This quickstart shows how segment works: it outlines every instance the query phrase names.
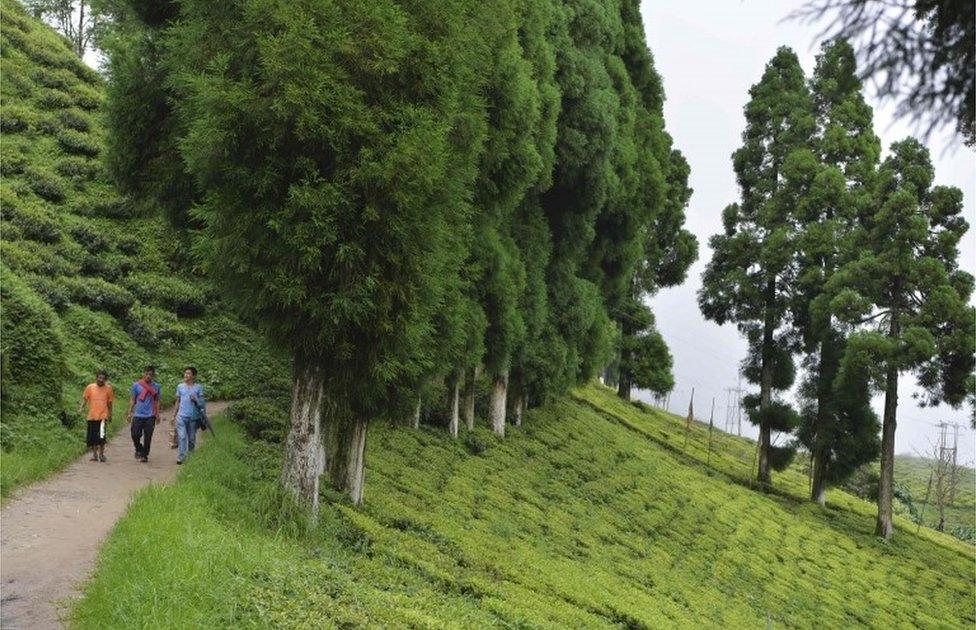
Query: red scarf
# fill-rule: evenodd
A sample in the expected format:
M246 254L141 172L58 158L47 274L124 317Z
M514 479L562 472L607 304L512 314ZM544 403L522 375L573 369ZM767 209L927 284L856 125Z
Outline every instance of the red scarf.
M153 403L153 416L158 418L158 413L159 395L152 383L148 382L143 378L136 382L142 387L142 392L138 395L137 400L142 401L151 395Z

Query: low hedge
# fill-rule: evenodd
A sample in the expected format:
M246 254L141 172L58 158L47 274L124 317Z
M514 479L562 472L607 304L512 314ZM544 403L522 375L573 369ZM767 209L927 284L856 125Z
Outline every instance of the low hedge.
M100 151L100 147L98 143L87 135L72 129L65 129L57 134L57 139L63 150L71 154L84 155L91 157L97 156Z
M136 342L145 347L155 348L167 343L178 344L183 343L187 336L187 331L180 323L175 314L156 307L136 303L129 311L125 323L125 329Z
M38 169L29 169L25 174L25 178L28 185L35 194L43 199L52 203L60 203L65 200L66 191L65 186L61 178L54 174L44 170Z
M250 438L272 443L282 443L286 434L289 421L288 398L280 398L248 397L235 402L228 407L227 414L231 421L239 425Z
M118 318L124 318L135 301L135 297L123 287L95 277L77 277L73 278L66 278L65 283L70 293L72 302L83 305L95 310L102 310Z
M61 231L59 223L50 212L28 201L11 194L4 194L0 200L5 218L22 230L23 238L46 243L55 243L61 240Z
M65 378L67 371L64 358L65 354L64 341L57 316L52 308L14 272L4 266L0 268L0 291L2 310L0 321L0 352L3 356L2 363L3 373L0 377L4 390L31 383L59 383Z
M195 284L177 277L163 276L143 272L139 272L130 275L124 282L125 287L143 302L161 307L173 312L182 317L190 317L202 314L206 307L206 292Z

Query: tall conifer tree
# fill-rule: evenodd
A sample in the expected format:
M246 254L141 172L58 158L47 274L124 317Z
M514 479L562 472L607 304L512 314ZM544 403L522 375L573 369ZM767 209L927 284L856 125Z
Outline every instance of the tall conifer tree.
M909 371L916 373L926 404L946 403L955 406L964 402L973 371L976 340L976 315L969 303L975 282L971 274L958 269L958 243L969 227L962 215L962 192L955 187L933 186L934 172L927 150L917 141L910 138L894 144L879 172L876 203L858 237L858 257L838 271L828 284L832 311L846 321L867 327L851 336L842 367L842 372L868 371L885 394L876 534L887 539L893 534L892 507L894 454L899 374Z
M794 262L796 197L784 183L786 173L800 157L798 152L808 145L814 130L813 107L802 69L794 52L784 46L767 65L761 80L749 90L751 98L745 109L746 123L743 146L734 153L733 160L741 195L741 202L727 207L723 213L724 233L711 237L713 256L705 271L699 301L703 315L718 323L735 322L748 338L750 349L744 372L749 380L759 385L759 395L750 399L750 417L759 427L758 481L765 485L771 482L770 468L789 462L773 450L771 442L772 431L788 431L794 428L795 416L787 406L774 400L774 390L787 388L793 381L792 345L789 322L789 299L795 283L796 267Z
M877 419L870 406L866 374L850 372L845 379L837 378L846 343L845 328L826 310L824 287L841 264L856 255L855 233L872 206L874 180L880 155L880 143L872 128L873 111L863 98L853 50L845 41L825 42L810 82L817 116L817 130L811 152L794 173L799 191L796 209L798 272L794 321L806 350L808 374L800 389L803 406L798 439L812 455L813 469L811 499L823 505L827 484L841 482L859 466L877 457Z

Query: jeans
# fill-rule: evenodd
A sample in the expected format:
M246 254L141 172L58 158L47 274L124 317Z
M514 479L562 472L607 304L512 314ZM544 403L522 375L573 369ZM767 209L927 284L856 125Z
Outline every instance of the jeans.
M155 425L155 417L133 417L131 424L131 435L137 455L141 457L148 457L150 450L152 437Z
M177 418L178 454L178 461L185 461L188 452L193 452L195 448L195 442L198 423L196 419L191 417L181 417Z

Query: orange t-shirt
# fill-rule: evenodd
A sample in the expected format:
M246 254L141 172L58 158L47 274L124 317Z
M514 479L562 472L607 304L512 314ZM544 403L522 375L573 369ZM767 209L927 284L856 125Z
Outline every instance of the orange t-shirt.
M84 390L83 397L89 404L88 420L102 420L110 418L109 413L108 406L114 399L114 392L112 386L107 383L100 387L95 383L91 383Z

